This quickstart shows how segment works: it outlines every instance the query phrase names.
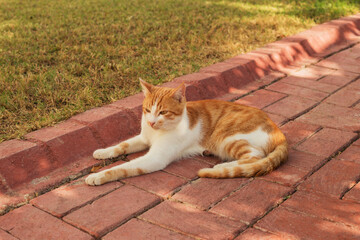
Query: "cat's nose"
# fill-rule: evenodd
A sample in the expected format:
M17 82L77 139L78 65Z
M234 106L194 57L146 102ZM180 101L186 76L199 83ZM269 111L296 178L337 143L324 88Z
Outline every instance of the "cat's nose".
M152 128L154 126L155 122L148 122L148 123Z

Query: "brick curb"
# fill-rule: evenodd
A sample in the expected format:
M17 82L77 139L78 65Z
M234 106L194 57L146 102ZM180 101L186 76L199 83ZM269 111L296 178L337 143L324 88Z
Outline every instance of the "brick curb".
M93 151L98 148L107 146L128 138L138 133L140 129L141 106L143 98L142 94L137 94L102 107L89 110L53 127L49 127L32 132L26 135L24 140L14 140L6 141L0 144L0 204L0 213L12 206L25 203L36 195L70 180L89 173L92 166L107 163L95 161L91 156ZM172 82L161 85L168 87L178 86L180 82L185 82L187 100L193 100L225 97L229 101L240 92L244 95L267 84L271 80L287 73L291 66L306 62L316 62L321 58L355 43L360 35L360 14L342 18L318 25L308 30L272 43L246 54L239 55L219 63L203 68L199 72L175 78ZM246 89L239 89L248 84ZM262 78L262 82L257 81Z

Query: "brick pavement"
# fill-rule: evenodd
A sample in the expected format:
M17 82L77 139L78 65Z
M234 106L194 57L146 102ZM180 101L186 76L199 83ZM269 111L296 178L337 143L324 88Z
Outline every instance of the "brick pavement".
M199 179L196 174L199 169L215 165L219 160L213 157L192 157L172 164L162 171L93 187L85 185L84 178L96 161L89 157L88 153L99 147L107 146L115 142L117 135L103 124L126 122L128 129L118 128L123 137L132 135L139 131L138 118L142 95L136 95L102 108L90 110L52 128L43 129L27 135L27 141L11 140L0 145L1 161L9 161L8 166L0 166L2 182L0 186L1 204L7 206L11 203L19 203L24 206L4 208L4 215L0 217L0 239L258 239L360 239L360 67L360 37L359 31L348 40L326 47L317 42L316 34L311 35L315 40L309 41L308 50L291 56L299 60L286 64L290 57L282 53L288 48L278 48L284 41L271 44L263 51L282 57L281 65L264 57L253 59L260 54L260 50L203 69L198 72L164 85L171 86L183 81L190 83L188 89L189 98L204 97L223 99L262 108L279 125L287 137L290 145L289 161L267 176L245 179ZM132 159L144 153L137 153L113 161L101 161L101 166L111 167ZM326 28L332 29L346 18L314 27L313 32L326 33ZM24 165L32 166L33 174L21 172ZM20 199L31 190L35 192L25 203ZM23 163L28 154L34 157L33 163ZM250 80L240 84L235 81L244 76ZM342 26L342 38L346 38L346 26ZM65 169L56 167L63 162L67 164ZM204 90L195 86L204 86L209 83ZM65 154L74 149L74 155ZM298 47L294 41L289 46ZM20 187L28 183L28 189ZM306 32L296 36L313 33Z

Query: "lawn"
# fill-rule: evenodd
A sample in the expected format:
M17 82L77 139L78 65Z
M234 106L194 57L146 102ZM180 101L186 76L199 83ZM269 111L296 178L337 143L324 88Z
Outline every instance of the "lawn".
M45 126L49 126L91 108L109 103L140 91L138 81L139 77L155 84L170 81L175 77L194 72L200 68L239 54L247 52L283 37L305 30L316 24L360 11L360 0L314 0L310 1L282 0L222 1L206 0L37 0L0 0L0 141L21 137L27 133Z

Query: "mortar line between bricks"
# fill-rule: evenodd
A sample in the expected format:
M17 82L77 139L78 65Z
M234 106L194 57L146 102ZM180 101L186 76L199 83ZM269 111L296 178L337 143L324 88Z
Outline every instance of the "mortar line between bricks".
M297 191L295 187L290 190L289 191L286 196L281 199L278 203L274 204L275 205L271 207L262 215L253 219L252 220L247 226L244 230L239 233L238 234L235 238L239 236L242 232L246 231L247 229L252 227L258 222L265 217L271 212L275 209L277 208L284 202L288 199Z
M231 192L227 194L222 198L218 201L210 205L206 210L206 212L208 212L213 208L237 192L247 185L251 183L251 182L255 180L255 178L254 177L250 177L248 181L242 184L237 188Z
M95 237L89 233L82 229L76 226L75 226L72 224L65 221L61 218L57 217L42 209L37 207L38 206L31 205L35 208L51 216L52 217L54 217L59 220L63 223L67 225L75 228L86 234L91 236L95 238L96 240L96 237Z
M271 82L262 86L260 86L256 89L250 91L231 100L230 102L233 102L238 100L255 92L259 90L264 89L269 86L279 81L284 78L288 77L288 74L284 73L282 73L286 75L284 76L282 76L275 79ZM267 74L269 75L272 73ZM275 70L274 72L276 72ZM254 81L256 81L255 79Z
M299 213L305 216L309 216L309 217L321 219L326 221L334 223L338 225L341 225L353 228L357 228L360 229L360 227L355 225L348 224L334 220L333 220L329 218L323 217L313 214L310 212L304 212L300 210L294 208L283 206L282 207L286 209L288 209L287 210L295 213Z
M330 57L345 50L349 49L360 43L360 41L357 41L353 43L338 50L330 53L322 57L321 56L321 60L314 64L310 64L313 65L314 65L321 61Z
M2 230L10 235L14 238L20 240L21 240L21 239L17 237L12 234L11 234L10 230L12 230L11 228L9 231L4 229L0 228Z
M346 87L350 84L360 79L360 75L357 77L356 77L352 80L346 84L340 87L336 90L331 93L326 97L316 103L312 106L297 114L287 119L289 120L285 123L292 121L296 120L296 119L305 114L309 112L313 109L320 105L322 103L328 98L332 96L334 94ZM268 89L270 90L268 91L272 91L278 93L283 93L278 91ZM304 98L296 95L289 94L289 95L296 96L302 98ZM338 105L332 104L333 105L337 106ZM288 117L284 116L282 116L286 118ZM272 105L271 103L269 106ZM332 103L327 103L330 104ZM307 99L306 97L305 99Z
M166 225L154 222L150 220L143 218L141 216L135 217L140 220L156 226L163 228L167 230L181 234L196 239L207 240L198 236L193 235L189 233L180 231L180 230L173 228L170 227Z
M99 145L101 147L105 147L106 145L105 143L100 136L100 134L94 129L95 128L91 126L91 124L84 121L75 119L71 119L71 121L73 121L77 123L85 126L89 128L91 133L94 137L94 138Z
M358 100L353 104L350 106L350 108L354 108L356 105L360 103L360 99Z

